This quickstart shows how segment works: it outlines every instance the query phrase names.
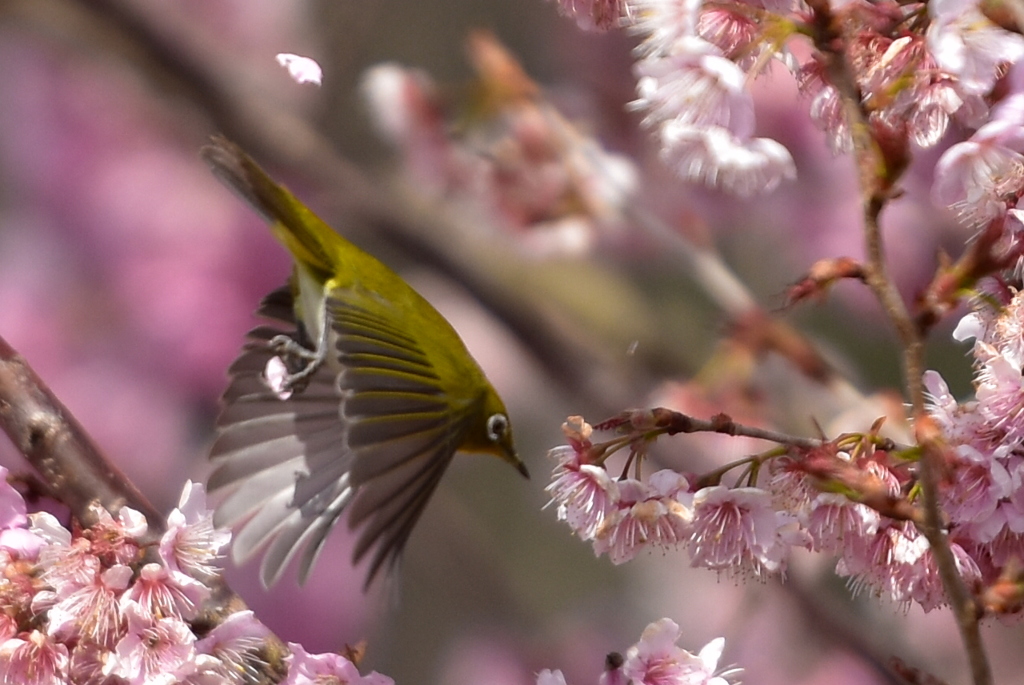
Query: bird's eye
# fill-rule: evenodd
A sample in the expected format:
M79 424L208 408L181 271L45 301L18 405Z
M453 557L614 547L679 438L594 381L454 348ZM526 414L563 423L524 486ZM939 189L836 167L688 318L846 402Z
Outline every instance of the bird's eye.
M505 415L499 413L491 415L488 419L486 424L487 432L487 436L492 442L496 442L502 439L508 431L509 422Z

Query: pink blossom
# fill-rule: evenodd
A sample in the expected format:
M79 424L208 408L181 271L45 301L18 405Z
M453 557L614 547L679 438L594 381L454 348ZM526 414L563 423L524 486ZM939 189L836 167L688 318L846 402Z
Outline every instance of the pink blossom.
M178 571L173 571L155 563L151 563L143 566L134 582L120 600L122 609L130 602L147 611L156 619L170 617L189 620L195 617L202 603L210 594L210 589L201 582Z
M1024 146L1024 129L1019 122L992 122L979 129L969 140L955 144L943 154L936 165L932 195L936 202L953 209L968 228L977 228L1005 215L1008 208L1014 206L1024 192L1024 155L1020 154Z
M979 546L979 550L989 555L994 568L993 577L1008 563L1014 560L1018 561L1024 558L1024 534L1013 531L1006 525L995 538L988 544L984 546ZM983 558L983 554L975 554L979 558Z
M1017 292L1000 309L997 316L987 316L987 327L984 321L980 321L982 312L975 312L974 316L980 320L974 330L982 333L974 336L979 340L989 343L1003 356L1016 365L1024 365L1024 293ZM967 329L957 326L962 336L957 340L962 340L969 334Z
M810 508L812 499L820 493L806 472L799 468L799 461L786 458L770 460L769 465L771 476L767 484L767 490L771 493L773 502L778 510L794 513L804 512Z
M20 494L7 480L8 470L0 466L0 550L6 550L21 559L35 559L43 543L42 539L28 529L28 519L24 501Z
M116 662L116 656L113 651L101 648L94 644L80 642L71 650L69 671L71 683L75 685L125 685L125 681L109 672Z
M852 137L838 90L824 79L824 67L816 61L811 61L801 67L798 74L798 81L801 91L811 99L809 113L816 125L827 134L827 143L834 154L849 152L852 148Z
M120 564L124 565L136 562L140 547L139 542L149 529L144 515L128 507L123 507L115 520L106 509L94 502L90 508L96 522L82 532L82 537L90 542L89 552L97 557L107 566Z
M7 480L8 470L0 465L0 530L25 527L28 522L25 504L20 494Z
M862 557L866 555L868 545L877 532L881 518L876 511L865 505L853 502L841 495L829 493L821 493L813 500L810 510L806 515L805 526L811 537L814 550L830 553L837 553L845 557Z
M774 510L769 493L757 488L728 488L724 486L701 488L694 496L692 530L689 545L693 565L724 571L736 572L743 569L759 577L782 569L788 547L780 533L780 524L788 522L788 517Z
M245 672L246 668L252 668L248 662L253 658L253 653L265 646L266 640L271 632L257 620L250 609L233 613L196 643L197 654L213 656L216 661L210 670L219 671L228 678L232 674Z
M22 559L32 560L36 558L42 546L42 540L26 528L11 528L0 530L0 549L4 549Z
M770 43L761 40L761 26L750 16L742 12L730 8L709 6L700 13L696 32L700 37L716 46L725 57L735 61L738 67L745 71L754 68L762 58L765 50L771 49Z
M946 383L938 373L930 370L925 372L923 379L927 392L926 397L928 404L929 414L938 421L948 439L954 444L961 444L971 441L980 433L982 421L975 402L961 404L952 396Z
M675 645L681 634L678 625L669 619L664 618L646 627L638 643L628 650L623 666L623 673L634 682L650 685L672 685L676 683L683 683L690 672L690 666L696 662L695 656Z
M969 96L958 91L956 79L938 68L928 51L923 37L918 34L903 35L891 40L870 32L866 32L864 39L857 42L855 50L864 64L857 78L868 102L875 110L872 115L875 121L881 122L894 131L905 130L909 137L921 147L930 147L937 143L945 132L952 115L957 114Z
M649 625L644 631L639 642L628 650L622 669L623 674L635 685L727 685L727 678L739 672L734 670L716 675L716 671L724 646L724 638L718 638L709 643L696 656L676 645L680 632L678 625L669 619L664 618Z
M904 115L908 132L916 144L924 149L938 144L947 129L952 115L960 111L964 104L964 98L958 93L953 81L945 77L937 76L921 79L913 86L901 91L892 110L896 116Z
M983 454L972 446L963 444L956 447L956 453L959 458L958 462L952 465L951 485L943 491L943 509L953 523L974 523L986 520L993 516L1000 501L1012 494L1014 486L1011 476L1004 465L992 456Z
M59 548L71 546L72 537L70 531L63 527L53 515L47 512L35 512L29 516L30 530L42 539L49 548Z
M54 641L50 635L34 630L23 638L11 638L0 644L0 682L21 685L63 685L68 682L69 655L66 645Z
M613 564L621 564L635 557L638 552L649 546L671 547L683 542L688 536L691 511L672 496L661 496L650 484L628 479L617 482L620 495L613 512L607 517L594 537L594 551L597 556L606 552ZM685 478L681 488L672 483L673 494L678 489L685 490Z
M205 488L200 484L188 480L182 493L178 506L167 517L167 530L161 538L159 548L160 556L169 569L202 578L209 576L217 570L213 561L221 556L221 551L229 542L231 535L229 530L216 528L213 523L212 512L206 506Z
M550 503L556 504L557 519L566 521L574 532L583 540L590 540L603 525L606 517L612 512L619 498L618 485L611 478L603 466L580 463L579 455L571 446L561 446L550 451L548 456L559 461L553 473L553 480L545 489L551 496Z
M880 584L879 578L883 573L877 570L885 567L891 559L892 548L895 537L900 535L900 531L889 524L880 528L867 542L862 554L845 556L840 558L836 566L836 573L841 576L847 576L851 577L850 586L855 595L867 588L876 587ZM877 592L882 591L878 587Z
M908 526L902 535L895 539L892 549L892 565L884 571L893 600L906 606L915 601L926 612L948 604L934 557L927 539ZM958 543L951 543L950 547L957 565L957 569L969 587L980 580L981 575L977 565Z
M91 545L89 541L81 537L72 539L68 533L69 542L68 546L52 544L40 550L39 565L42 570L41 579L54 590L57 597L64 598L81 588L92 584L101 569L101 562L91 551Z
M984 420L988 427L998 429L1002 435L1002 441L1010 445L1017 444L1024 440L1024 381L1020 364L1000 355L994 355L981 368L978 375L976 392L978 413Z
M129 685L171 685L179 680L179 671L183 669L187 672L194 656L195 637L188 625L177 618L154 618L150 612L133 603L125 605L124 613L127 620L127 633L117 644L115 651L116 661L111 668L112 673L128 680Z
M0 612L0 644L17 635L19 631L18 621L6 612ZM5 590L3 599L6 605L11 608L20 607L24 605L22 598L12 598L11 593ZM0 552L0 566L7 566L8 560L4 559L3 552ZM0 682L2 682L2 670L0 670Z
M288 643L291 653L287 659L289 666L288 673L281 685L319 685L334 682L340 685L394 685L394 681L388 677L375 672L362 677L353 663L339 654L327 654L311 655L298 643Z
M121 565L116 565L95 575L93 581L75 590L58 601L49 611L48 633L61 638L81 637L89 639L101 646L112 647L123 633L123 624L118 600L132 577L132 568Z

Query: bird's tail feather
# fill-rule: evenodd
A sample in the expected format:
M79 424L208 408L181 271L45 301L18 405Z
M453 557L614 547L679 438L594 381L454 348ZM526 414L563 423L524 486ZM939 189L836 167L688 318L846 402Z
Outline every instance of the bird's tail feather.
M201 149L201 155L215 175L267 220L277 238L289 251L297 261L322 276L325 281L336 272L335 253L329 246L330 241L342 240L338 234L303 204L288 190L274 181L258 164L236 145L222 136L214 136L210 144Z

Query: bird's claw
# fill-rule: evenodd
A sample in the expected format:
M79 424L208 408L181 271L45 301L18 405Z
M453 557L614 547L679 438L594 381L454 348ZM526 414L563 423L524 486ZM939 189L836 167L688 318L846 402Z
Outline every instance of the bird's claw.
M308 383L309 378L318 370L324 360L324 354L316 350L310 350L289 336L281 334L274 337L268 342L268 346L275 355L268 363L264 373L265 378L270 388L283 399L287 399L293 392L302 390Z

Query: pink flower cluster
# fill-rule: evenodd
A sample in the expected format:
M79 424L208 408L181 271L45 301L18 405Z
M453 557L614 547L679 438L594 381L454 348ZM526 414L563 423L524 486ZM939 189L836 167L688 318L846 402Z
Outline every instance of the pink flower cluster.
M994 582L1012 560L1024 560L1024 457L1021 450L1024 434L1024 293L1004 291L991 295L993 300L1005 303L1000 309L992 309L991 302L962 319L953 336L962 341L974 339L975 399L957 403L939 374L933 371L926 372L925 381L930 393L930 413L942 426L950 447L943 493L943 508L950 520L950 537L955 549L960 548L974 560L983 579L988 583Z
M559 519L564 520L581 539L592 542L595 555L607 554L613 563L620 564L630 560L645 548L686 546L690 552L693 565L730 573L748 573L758 577L783 570L786 552L794 540L790 514L775 510L770 493L756 488L729 488L719 485L696 489L687 477L670 470L661 470L642 480L631 478L612 479L596 454L590 438L593 429L579 417L572 417L563 427L571 444L550 450L549 456L556 460L552 483L547 486Z
M230 532L214 528L202 485L187 482L178 507L172 511L152 559L146 550L147 522L142 515L126 506L116 519L104 510L96 509L97 523L86 529L67 530L49 513L27 514L23 498L6 482L7 469L0 468L0 655L0 682L24 685L102 684L109 685L219 685L244 682L262 663L259 653L269 633L250 611L237 612L205 634L197 635L192 622L211 591L208 583L217 575L213 563L229 540ZM393 681L376 673L362 678L352 663L338 655L309 655L298 645L291 645L287 685L313 685L333 676L337 681L357 685L388 685Z
M718 664L726 643L722 637L712 640L695 655L675 645L680 637L680 627L669 619L664 618L649 625L643 632L640 640L623 655L611 655L607 668L599 680L600 685L730 685L741 674L741 669L733 668L718 671ZM567 685L564 677L559 670L543 670L537 677L536 685Z
M821 53L811 39L810 49L788 50L789 42L814 36L822 19L830 26L832 46L845 60L876 138L904 147L909 140L924 148L937 144L953 118L975 128L987 119L989 93L1006 68L1024 56L1024 38L999 27L980 12L977 0L942 0L926 3L850 0L806 4L792 0L731 0L726 2L694 0L559 0L560 9L588 29L628 28L642 37L635 69L638 95L633 107L646 113L644 122L656 131L663 157L682 177L743 195L770 190L796 173L789 152L775 140L754 137L753 100L747 85L776 62L790 72L810 101L810 115L826 132L835 151L850 150L850 127L843 99L826 66L832 56ZM1017 143L1007 144L1005 132L980 132L979 144L990 148L993 137L1001 139L995 145L1022 152Z
M550 451L558 462L549 491L559 519L566 521L576 535L592 543L596 555L607 553L613 564L628 561L645 548L685 547L693 566L758 578L784 572L791 549L796 547L838 556L837 573L850 578L855 590L870 589L905 606L915 602L928 612L947 603L929 543L909 520L911 504L903 494L912 491L916 476L911 464L884 450L871 448L870 439L847 443L850 453L829 442L814 450L794 450L771 458L765 468L754 468L756 457L734 464L745 472L732 487L721 483L729 469L700 477L667 470L655 472L644 480L610 477L603 463L610 453L628 444L638 459L636 443L644 439L629 436L604 443L591 442L592 428L576 416L564 426L570 444ZM1012 547L997 554L993 548L979 555L977 540L969 543L956 528L950 542L959 572L973 590L996 577L999 565L1023 551L1018 518L995 532L990 521L977 522ZM963 463L963 475L957 473L956 486L948 492L947 507L953 518L985 512L996 516L996 482L979 483L978 460ZM1010 476L997 482L1004 497L999 521L1005 522L1019 499L1010 497ZM976 502L978 491L991 493L983 505ZM1016 382L1023 398L1024 392L1018 369Z
M939 160L936 166L932 195L936 202L954 210L963 224L972 228L981 228L993 221L1008 220L1008 229L1018 235L1024 225L1024 213L1018 207L1024 194L1024 67L1016 63L1006 78L1007 94L991 111L987 121L969 138L950 147ZM1024 48L1016 45L1006 54L1018 54Z

